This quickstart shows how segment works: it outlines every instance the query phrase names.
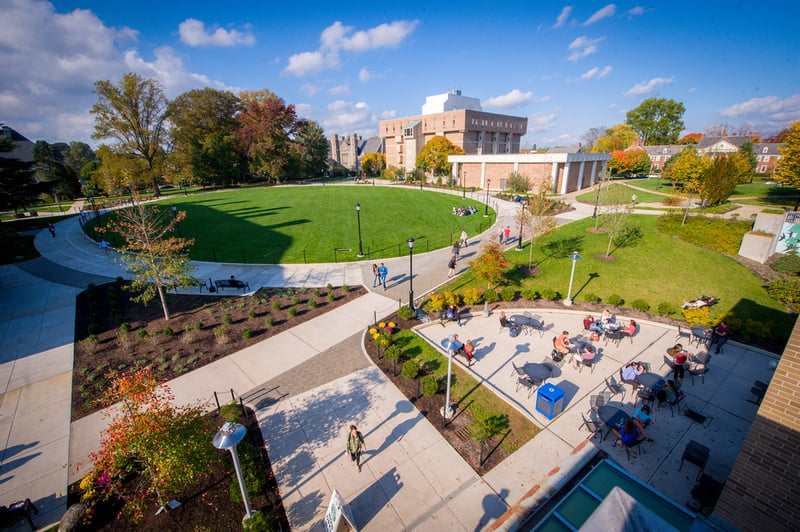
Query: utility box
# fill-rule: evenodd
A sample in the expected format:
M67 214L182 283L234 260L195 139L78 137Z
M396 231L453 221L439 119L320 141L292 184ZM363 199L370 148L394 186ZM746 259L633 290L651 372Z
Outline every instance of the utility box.
M537 389L536 410L551 420L562 412L564 408L564 404L565 392L558 387L552 384L545 384Z

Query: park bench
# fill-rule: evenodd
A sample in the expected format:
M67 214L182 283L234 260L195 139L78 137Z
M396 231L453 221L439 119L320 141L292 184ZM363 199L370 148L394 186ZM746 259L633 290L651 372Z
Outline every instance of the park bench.
M237 279L224 279L222 280L215 280L214 284L217 290L217 291L221 292L223 288L240 288L243 292L250 289L249 285L246 281L242 281Z

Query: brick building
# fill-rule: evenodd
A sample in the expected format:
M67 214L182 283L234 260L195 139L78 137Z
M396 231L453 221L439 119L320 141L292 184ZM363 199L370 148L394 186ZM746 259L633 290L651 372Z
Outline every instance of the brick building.
M483 112L477 99L462 96L460 91L455 90L447 93L428 97L420 115L380 121L379 132L385 148L387 166L394 166L406 173L415 169L417 155L425 144L435 136L444 136L455 145L461 147L468 155L501 154L515 154L519 152L521 137L527 133L527 118Z
M800 320L798 320L776 370L715 509L715 513L742 530L768 530L772 531L797 530L800 525L800 399L798 395L798 384L800 380Z

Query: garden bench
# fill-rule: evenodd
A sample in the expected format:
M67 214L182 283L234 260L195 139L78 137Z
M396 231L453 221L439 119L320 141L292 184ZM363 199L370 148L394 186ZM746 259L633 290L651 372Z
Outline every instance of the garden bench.
M214 283L217 290L221 292L223 288L240 288L243 292L250 289L249 285L246 281L242 281L237 279L225 279L223 280L215 280Z

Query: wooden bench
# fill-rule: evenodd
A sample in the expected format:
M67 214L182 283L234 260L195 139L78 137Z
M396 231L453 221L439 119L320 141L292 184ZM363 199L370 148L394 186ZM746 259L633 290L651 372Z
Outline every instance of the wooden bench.
M240 288L243 292L250 289L249 285L247 282L236 279L226 279L222 280L215 280L214 283L217 291L221 292L223 288Z

